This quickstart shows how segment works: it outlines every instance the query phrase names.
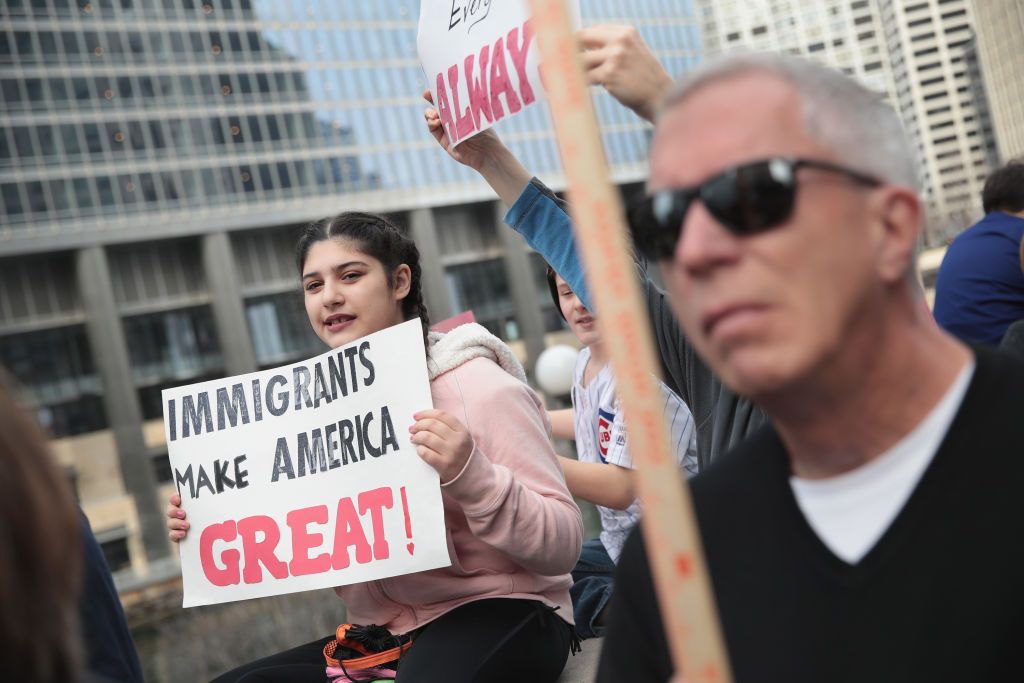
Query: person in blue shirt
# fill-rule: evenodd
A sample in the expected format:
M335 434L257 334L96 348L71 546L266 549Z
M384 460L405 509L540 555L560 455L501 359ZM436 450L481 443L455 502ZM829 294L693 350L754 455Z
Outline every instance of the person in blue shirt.
M1024 318L1024 278L1019 259L1019 251L1024 232L1024 160L1015 160L996 171L988 178L983 190L983 206L986 216L957 237L949 247L940 268L936 286L934 317L941 327L966 342L998 345L1010 325Z

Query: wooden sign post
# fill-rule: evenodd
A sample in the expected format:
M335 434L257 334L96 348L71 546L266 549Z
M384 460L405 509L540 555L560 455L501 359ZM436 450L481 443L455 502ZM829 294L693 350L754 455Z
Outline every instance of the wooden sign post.
M732 679L689 493L680 476L663 421L661 397L655 379L658 369L628 241L618 191L612 186L601 143L598 126L564 0L531 0L534 28L543 61L544 79L568 187L570 208L579 249L588 274L601 273L599 278L588 278L604 346L609 351L619 397L623 405L629 431L630 449L637 464L637 484L644 511L643 530L675 670L684 672L686 683L726 683Z

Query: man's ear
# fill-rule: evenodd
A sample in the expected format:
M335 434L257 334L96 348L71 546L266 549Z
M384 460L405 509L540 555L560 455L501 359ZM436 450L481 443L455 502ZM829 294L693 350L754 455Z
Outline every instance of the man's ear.
M409 266L403 263L398 266L395 270L392 278L394 285L394 292L396 300L404 300L409 294L411 290L411 270Z
M914 255L916 242L921 231L923 216L923 207L916 193L910 188L894 186L877 189L873 208L882 230L877 263L878 274L885 283L893 283L905 277Z

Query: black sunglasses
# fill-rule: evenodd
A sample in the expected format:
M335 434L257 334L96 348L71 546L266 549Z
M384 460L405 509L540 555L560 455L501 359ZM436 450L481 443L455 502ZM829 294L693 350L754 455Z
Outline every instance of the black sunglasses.
M699 199L714 218L732 233L741 236L754 234L774 227L786 221L793 210L797 188L796 171L805 167L838 173L868 187L876 187L882 184L879 180L851 169L824 161L780 157L754 161L727 169L694 187L658 190L634 204L629 211L629 225L636 247L647 257L654 260L671 258L681 234L686 213L694 200Z

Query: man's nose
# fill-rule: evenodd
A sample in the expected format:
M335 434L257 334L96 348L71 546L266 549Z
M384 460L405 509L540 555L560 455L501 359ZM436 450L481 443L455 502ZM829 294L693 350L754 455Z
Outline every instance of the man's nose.
M701 201L696 201L689 209L684 219L683 227L673 255L674 264L694 274L699 274L715 267L735 260L739 253L740 238L731 232L709 213Z

